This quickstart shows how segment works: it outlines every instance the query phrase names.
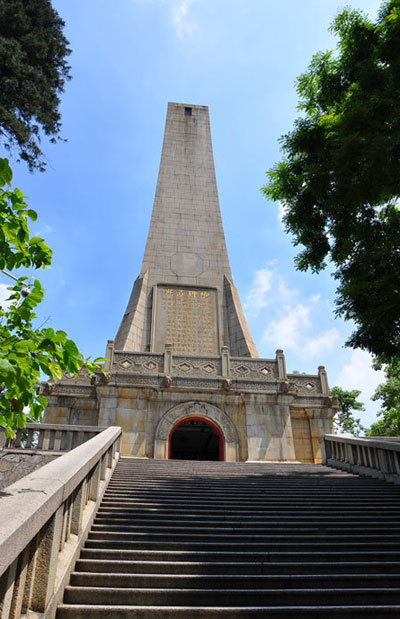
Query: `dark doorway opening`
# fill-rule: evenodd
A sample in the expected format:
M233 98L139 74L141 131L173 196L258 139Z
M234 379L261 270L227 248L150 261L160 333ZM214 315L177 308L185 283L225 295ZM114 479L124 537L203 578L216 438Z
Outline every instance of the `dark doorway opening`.
M169 458L171 459L213 461L224 461L224 451L223 438L218 428L211 423L199 418L188 418L178 423L173 429L170 435L169 446Z

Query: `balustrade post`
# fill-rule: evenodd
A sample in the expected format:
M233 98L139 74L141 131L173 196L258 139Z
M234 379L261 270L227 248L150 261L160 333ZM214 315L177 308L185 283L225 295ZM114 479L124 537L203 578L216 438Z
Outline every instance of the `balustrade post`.
M32 593L33 581L33 576L35 572L35 567L36 563L37 551L38 535L36 535L28 546L28 560L26 577L25 582L21 612L23 614L27 613L30 603Z
M49 602L54 590L57 563L63 526L63 505L61 505L45 526L41 533L41 537L37 548L35 566L33 576L33 583L31 596L30 609L43 614Z
M107 467L106 454L104 454L101 459L100 470L100 478L103 482L106 478L106 473Z
M30 557L30 545L28 545L19 556L16 576L11 607L10 619L18 619L21 615L23 611L23 603L28 570Z
M60 451L61 448L62 432L58 431L56 431L54 437L54 451Z
M105 363L104 367L106 371L110 371L111 370L113 366L114 348L115 340L111 339L107 341L107 345L105 355L106 360Z
M328 450L328 441L324 438L326 437L322 437L320 441L321 459L322 464L326 464L327 463L328 455L327 456Z
M352 449L352 445L347 443L345 444L346 450L346 454L347 460L350 464L354 464L353 454Z
M276 352L276 358L278 373L278 378L282 379L286 379L287 377L286 370L285 357L282 349L277 349Z
M163 371L166 376L168 376L172 374L173 355L173 349L172 344L165 344L164 353L164 364Z
M96 501L97 497L98 497L100 478L100 463L98 463L95 467L92 474L90 481L89 492L89 500Z
M385 450L381 449L378 449L377 452L380 470L384 473L388 473L388 466L387 461L386 454Z
M221 351L222 374L223 377L228 378L230 375L230 357L229 348L226 346L222 346Z
M74 497L72 506L71 525L71 533L74 534L79 535L82 527L82 523L83 511L85 506L84 501L85 503L86 478L81 483Z
M393 454L394 458L395 471L397 475L400 475L400 469L399 456L398 452L394 452Z
M14 591L14 586L17 568L18 559L15 559L0 579L0 615L1 619L8 619L10 616L12 608L12 603Z
M43 432L42 443L42 447L40 447L44 450L49 450L50 440L50 431L48 430L44 430Z

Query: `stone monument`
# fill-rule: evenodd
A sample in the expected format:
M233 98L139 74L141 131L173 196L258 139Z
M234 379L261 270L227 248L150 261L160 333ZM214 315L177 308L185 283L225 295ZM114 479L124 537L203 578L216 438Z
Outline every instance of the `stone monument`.
M43 383L42 390L50 401L45 413L45 422L104 426L119 425L123 430L123 455L153 458L170 458L238 461L291 461L320 462L319 438L332 430L332 418L337 408L337 401L330 396L325 368L320 366L316 375L286 374L283 350L277 350L274 359L260 359L242 310L238 293L233 283L221 219L214 168L208 109L204 106L169 103L155 200L143 262L115 340L108 340L106 373L90 377L84 372L72 379L65 378L56 384Z

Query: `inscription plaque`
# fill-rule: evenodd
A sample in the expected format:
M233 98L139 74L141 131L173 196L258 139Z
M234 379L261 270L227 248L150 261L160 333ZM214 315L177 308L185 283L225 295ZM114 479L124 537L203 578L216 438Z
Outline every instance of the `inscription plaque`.
M165 344L171 344L174 352L178 354L207 355L218 355L217 297L216 289L204 288L196 288L169 286L157 286L154 291L155 297L152 334L152 350L156 352L163 352Z

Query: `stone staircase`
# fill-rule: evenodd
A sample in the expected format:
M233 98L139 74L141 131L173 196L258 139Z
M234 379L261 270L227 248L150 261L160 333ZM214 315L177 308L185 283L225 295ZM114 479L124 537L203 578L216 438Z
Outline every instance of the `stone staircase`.
M183 461L163 461L122 458L116 468L88 537L57 612L57 619L78 618L217 618L335 618L400 617L400 494L397 485L340 472L320 465L296 464L265 464Z

